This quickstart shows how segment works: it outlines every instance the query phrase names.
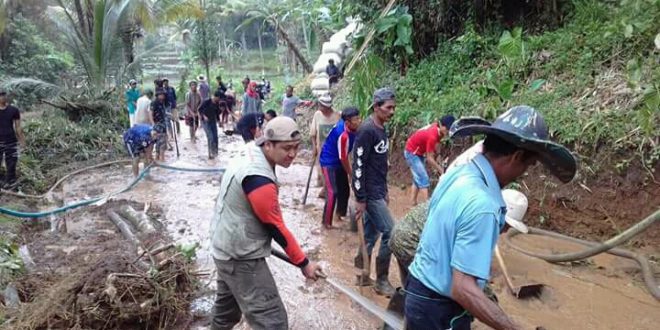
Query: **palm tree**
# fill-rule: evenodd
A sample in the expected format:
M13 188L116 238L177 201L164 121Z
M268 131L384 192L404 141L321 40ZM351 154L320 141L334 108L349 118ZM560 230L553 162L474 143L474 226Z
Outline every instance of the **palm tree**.
M127 63L132 63L135 59L134 44L136 39L141 38L143 30L152 31L160 25L175 22L179 20L190 18L200 19L205 16L202 8L197 0L133 0L130 5L128 15L125 19L120 30L120 35L123 46L125 59Z
M245 13L249 17L240 24L235 30L241 29L249 25L255 20L262 20L262 25L270 24L275 27L277 33L297 59L307 73L311 73L313 69L306 57L304 56L296 42L290 36L283 26L284 21L290 16L295 14L295 10L284 2L273 0L253 0L247 3L244 3L242 7Z

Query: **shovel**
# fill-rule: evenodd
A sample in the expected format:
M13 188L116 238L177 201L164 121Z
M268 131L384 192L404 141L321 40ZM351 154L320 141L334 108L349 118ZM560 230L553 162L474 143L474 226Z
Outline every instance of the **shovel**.
M326 280L326 282L334 287L341 292L345 294L354 301L360 305L394 329L401 330L404 328L403 324L403 320L391 312L384 309L380 306L349 288L331 278L328 278L326 274L322 272L320 272L316 275ZM271 250L272 255L290 264L294 265L288 257L282 252L276 249Z
M534 283L517 286L518 287L514 286L510 277L508 271L501 254L498 246L496 244L495 249L495 255L497 259L504 276L506 284L510 291L512 295L519 299L524 299L530 297L538 297L541 293L544 286L543 284Z

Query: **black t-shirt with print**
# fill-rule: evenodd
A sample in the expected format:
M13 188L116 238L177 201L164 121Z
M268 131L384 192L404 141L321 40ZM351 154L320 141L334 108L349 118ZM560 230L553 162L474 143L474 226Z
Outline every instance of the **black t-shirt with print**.
M375 200L384 199L388 192L387 183L389 142L386 130L376 125L370 116L360 127L357 132L353 152L353 189L357 200L363 202L367 200Z
M17 138L16 133L14 127L14 121L20 119L20 114L19 109L13 106L9 105L4 109L0 109L0 141L7 142L16 142Z

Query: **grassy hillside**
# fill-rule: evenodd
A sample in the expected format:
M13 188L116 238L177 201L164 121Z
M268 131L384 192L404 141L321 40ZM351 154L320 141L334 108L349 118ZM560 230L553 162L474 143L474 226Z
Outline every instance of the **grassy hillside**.
M403 143L408 133L443 114L477 115L492 119L512 105L527 104L539 109L544 115L556 140L569 146L581 157L582 165L597 166L587 157L604 152L617 154L616 163L608 164L623 170L634 160L639 160L650 170L660 157L660 35L660 0L612 1L579 0L574 2L574 10L561 28L533 36L518 27L509 31L495 28L479 34L470 27L461 37L443 42L435 54L412 66L405 77L400 77L395 66L388 65L375 54L368 55L347 81L340 105L357 104L365 110L374 88L386 85L396 88L399 103L391 129L397 144Z

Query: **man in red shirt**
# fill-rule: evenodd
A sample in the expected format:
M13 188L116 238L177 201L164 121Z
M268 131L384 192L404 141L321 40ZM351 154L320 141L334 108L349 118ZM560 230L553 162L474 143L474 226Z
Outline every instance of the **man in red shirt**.
M211 252L217 268L217 295L213 309L212 330L232 329L244 316L251 329L265 329L284 330L289 329L287 315L271 272L265 260L271 253L271 244L273 240L278 243L293 263L297 265L305 278L316 280L318 271L322 268L315 262L309 260L297 241L285 224L279 203L279 192L275 166L289 167L297 155L301 142L301 135L295 122L290 117L278 116L267 123L263 134L253 143L247 144L230 162L223 176L211 226Z
M413 206L417 205L418 196L421 191L423 201L428 200L428 191L430 184L429 176L426 170L425 163L430 164L439 174L443 174L443 168L435 159L436 154L435 151L438 144L448 133L449 129L454 121L453 115L444 115L441 120L418 130L407 140L404 155L406 161L410 167L413 176L412 193L412 202Z

